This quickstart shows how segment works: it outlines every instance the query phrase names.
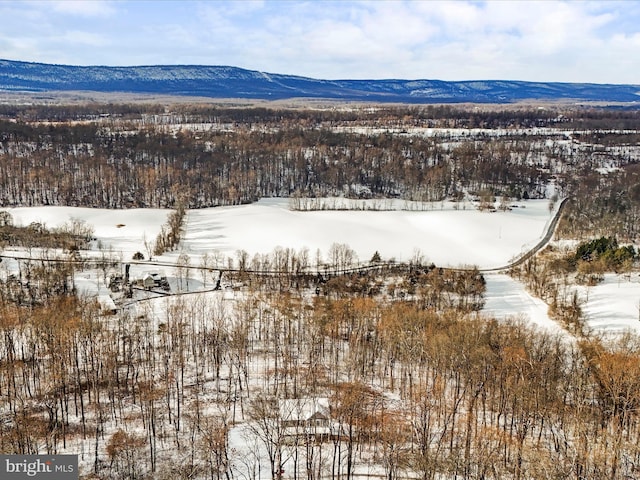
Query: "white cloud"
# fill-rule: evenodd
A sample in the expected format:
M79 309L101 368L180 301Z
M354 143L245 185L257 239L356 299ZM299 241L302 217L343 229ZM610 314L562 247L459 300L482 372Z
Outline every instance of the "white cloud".
M102 34L76 30L63 32L65 33L56 40L65 44L74 43L92 47L102 47L110 45L111 41L110 38Z
M100 0L59 0L55 1L42 2L42 4L47 4L56 12L84 17L106 17L114 15L116 10L115 6L111 4L111 2Z

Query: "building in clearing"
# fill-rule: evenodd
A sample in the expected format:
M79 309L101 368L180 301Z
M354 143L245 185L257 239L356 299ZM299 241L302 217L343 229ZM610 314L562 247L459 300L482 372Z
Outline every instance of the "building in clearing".
M285 437L309 436L314 437L319 440L331 438L334 430L334 426L331 420L329 402L328 398L302 398L298 399L291 399L281 400L279 404L281 425L283 426Z
M137 279L134 283L140 285L144 288L148 290L155 288L160 288L166 291L171 291L170 285L166 276L163 272L146 272L141 278Z
M144 288L146 289L150 289L156 287L156 283L152 274L148 273L147 273L143 276L142 283Z

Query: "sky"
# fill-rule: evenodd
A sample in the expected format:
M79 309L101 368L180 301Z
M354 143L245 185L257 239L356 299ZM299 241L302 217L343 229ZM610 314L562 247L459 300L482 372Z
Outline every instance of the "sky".
M373 0L369 1L328 0L142 1L121 0L19 1L0 0L0 59L75 65L227 65L273 73L297 75L321 79L381 79L510 80L640 84L640 1L528 1L524 0L480 1Z

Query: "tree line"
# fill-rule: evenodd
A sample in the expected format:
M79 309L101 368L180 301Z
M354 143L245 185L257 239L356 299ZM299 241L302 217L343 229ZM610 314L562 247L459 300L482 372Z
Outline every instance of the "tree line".
M26 122L60 122L101 120L108 123L113 119L133 121L164 121L168 119L175 123L195 123L278 124L295 123L306 127L324 123L340 123L365 122L370 125L393 124L403 126L455 127L472 128L516 128L539 127L591 129L614 129L623 130L640 128L640 115L636 108L553 106L538 108L526 106L491 106L421 105L403 106L377 105L343 108L339 106L315 109L243 105L231 106L182 103L174 104L116 102L104 103L86 101L74 104L0 104L0 117Z
M348 196L357 198L365 190L372 197L397 197L419 201L441 200L464 188L475 190L490 187L517 197L540 197L549 176L527 160L526 155L541 157L543 151L532 152L531 144L512 139L465 142L453 149L438 139L384 134L341 133L328 129L303 129L298 126L280 126L274 131L249 130L193 132L186 129L173 134L161 125L138 127L131 131L124 125L114 128L104 128L97 124L41 126L3 122L0 155L1 187L4 205L52 205L93 206L111 208L142 207L173 207L177 201L179 184L189 208L247 203L262 197L288 197L297 191L306 196ZM527 151L524 156L515 153Z

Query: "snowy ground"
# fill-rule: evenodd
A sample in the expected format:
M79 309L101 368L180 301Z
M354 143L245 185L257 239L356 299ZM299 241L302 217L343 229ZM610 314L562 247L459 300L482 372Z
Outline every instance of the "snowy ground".
M580 295L583 313L587 327L595 333L623 333L629 331L640 334L640 278L637 272L629 275L606 274L602 283L592 287L580 286L576 287Z
M595 286L574 286L578 292L585 323L588 330L595 334L619 334L629 332L640 334L640 274L635 273L626 275L606 274L602 283ZM551 332L564 334L568 333L560 325L547 315L548 306L541 300L530 295L521 283L504 274L489 274L485 276L487 284L486 303L482 313L501 319L512 317L525 319Z
M362 261L368 261L377 249L384 259L409 260L418 249L429 261L441 266L475 265L488 268L502 266L531 247L543 236L550 217L547 200L534 200L517 202L518 207L506 212L478 212L468 202L463 210L455 210L452 202L435 202L431 210L423 211L290 211L288 199L265 199L249 205L192 210L188 212L184 238L179 251L165 256L168 260L182 251L195 258L215 250L234 258L236 250L243 249L250 254L271 252L277 246L299 249L307 247L312 254L318 249L325 255L332 243L345 243L355 250ZM57 227L72 219L81 219L94 226L95 236L102 247L121 254L126 261L137 251L147 254L144 242L153 242L169 211L158 209L113 210L67 207L22 207L7 209L19 226L39 221L48 227Z
M27 226L35 221L49 228L59 227L73 219L82 220L94 227L94 234L98 241L94 247L98 248L98 242L106 251L110 248L116 253L122 253L124 259L129 259L137 250L146 254L144 241L154 241L160 230L161 225L166 222L166 218L170 210L160 209L138 209L116 210L55 206L45 207L21 207L5 209L13 216L15 226Z
M325 254L333 243L344 243L356 251L361 261L368 261L377 250L385 260L392 258L398 261L408 261L418 249L429 261L441 266L475 265L486 268L502 266L537 243L545 232L547 223L551 217L546 200L533 200L516 203L521 206L506 212L479 212L467 204L466 210L455 210L451 202L435 202L431 211L290 211L288 199L264 199L252 205L189 210L185 238L181 246L187 254L197 256L216 249L231 257L240 248L251 254L271 252L277 246L298 250L306 246L312 254L318 249Z
M548 305L541 300L530 295L526 290L523 284L505 274L485 274L486 284L486 303L481 313L500 319L520 319L526 322L530 322L540 328L546 330L551 333L564 335L568 333L556 322L548 317Z
M233 257L237 249L245 249L249 254L270 252L277 246L299 249L307 246L312 253L319 248L324 254L333 242L348 243L365 262L377 249L384 258L409 259L418 248L428 260L440 265L474 264L483 267L501 266L539 241L551 217L547 201L518 202L519 207L507 212L483 213L470 209L456 210L447 202L427 211L336 211L294 212L288 209L288 200L270 199L251 205L188 211L185 237L178 251L167 254L154 260L172 262L182 251L191 257L191 265L198 265L200 256L215 250ZM94 256L109 251L126 262L137 250L147 255L145 241L153 241L166 219L169 210L135 210L113 211L97 209L58 207L10 208L16 223L24 225L37 221L54 228L73 218L81 219L94 226L96 238ZM636 273L630 276L606 275L603 283L594 287L578 287L587 323L596 333L619 333L630 329L640 333L640 277ZM555 334L570 335L548 316L546 304L528 293L521 283L504 274L486 274L486 302L482 314L500 319L517 318ZM157 332L170 315L184 315L188 318L228 318L227 314L242 297L242 292L219 291L158 298L132 303L131 317L146 316L149 320L149 332ZM233 427L230 434L230 459L237 478L270 478L263 446L247 436L245 423ZM75 281L80 290L90 294L107 293L103 271L88 270L76 273ZM178 290L177 274L173 266L157 267L144 264L132 265L132 277L139 276L142 272L164 270L174 292ZM211 276L202 278L200 271L192 271L188 286L181 289L196 292L213 286L215 280ZM373 478L385 473L379 465L367 466L364 461L357 473L360 478ZM89 472L91 455L85 442L79 442L69 450L83 453L81 467ZM259 378L259 370L266 367L256 362L250 366L250 374ZM285 461L284 468L288 475L292 470L291 461ZM5 269L11 263L7 258L1 265ZM192 328L197 331L201 324L195 322ZM261 461L262 471L255 471ZM103 247L102 253L97 248L99 242Z

